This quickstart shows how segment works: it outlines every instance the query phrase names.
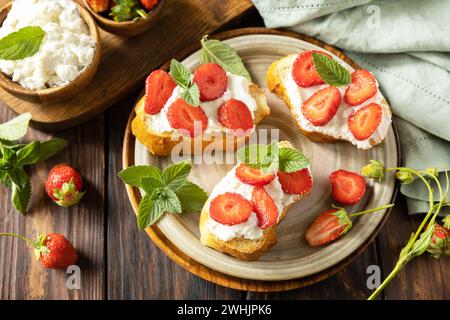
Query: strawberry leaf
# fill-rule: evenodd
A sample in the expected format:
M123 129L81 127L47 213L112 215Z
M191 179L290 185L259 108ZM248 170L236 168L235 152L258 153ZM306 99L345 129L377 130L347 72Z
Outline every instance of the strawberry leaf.
M348 85L351 80L351 76L349 71L333 59L323 54L313 53L312 54L315 68L321 79L328 84L332 86L339 86Z

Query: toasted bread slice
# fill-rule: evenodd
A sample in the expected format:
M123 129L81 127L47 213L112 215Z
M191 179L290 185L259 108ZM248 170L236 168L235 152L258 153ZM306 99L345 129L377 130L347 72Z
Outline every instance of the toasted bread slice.
M209 204L212 199L210 197L206 202L204 207L201 213L199 226L200 228L201 236L200 240L203 244L216 250L230 255L242 260L246 260L250 261L257 260L263 253L267 251L277 243L276 225L270 227L264 230L261 238L257 240L250 240L243 237L224 241L216 237L206 226L208 221L211 219L208 212ZM285 216L290 207L303 198L307 197L310 193L306 193L301 195L291 195L291 201L283 210L280 214L278 223L280 223ZM287 141L281 141L279 146L292 147Z
M180 136L178 140L172 141L172 132L156 132L149 124L147 120L148 115L144 112L145 97L142 97L135 106L136 117L132 120L132 132L141 143L146 146L150 153L156 155L165 156L170 155L173 148L181 142L190 144L191 154L193 154L198 151L201 151L212 142L216 143L215 150L233 151L239 143L244 141L249 137L247 136L234 138L234 144L227 144L224 138L219 141L215 141L215 138L211 136L193 138L185 136ZM255 126L267 116L270 114L270 109L267 104L264 91L254 84L251 84L249 88L250 93L256 101L257 105L257 109L255 112L254 122ZM194 145L200 145L201 147L194 148ZM233 150L226 150L232 146ZM224 133L221 137L225 137Z
M272 63L267 72L266 77L266 82L269 90L284 100L284 101L289 108L297 126L302 133L309 139L316 142L323 142L350 141L340 136L332 135L317 131L313 131L305 129L298 120L295 111L295 107L291 101L284 84L287 80L288 73L291 71L291 66L297 55L289 55ZM385 99L383 98L380 105L383 111L390 119L392 115L390 108ZM379 139L370 137L369 142L371 147L381 143L384 137Z

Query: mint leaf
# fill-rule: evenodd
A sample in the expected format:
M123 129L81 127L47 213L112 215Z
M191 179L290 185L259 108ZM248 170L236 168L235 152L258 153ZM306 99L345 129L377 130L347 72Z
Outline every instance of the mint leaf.
M159 189L164 187L163 183L160 179L153 177L145 177L141 179L142 188L145 192L146 193L151 195L155 190Z
M190 87L187 89L181 91L180 96L186 103L192 106L197 107L199 106L199 102L200 96L199 89L196 83L194 85Z
M14 118L6 123L0 124L0 139L11 141L19 140L21 138L27 133L29 122L31 118L31 114L27 112L19 116Z
M293 148L284 147L279 149L279 170L288 173L294 172L305 168L309 166L310 162L308 158L301 152Z
M171 60L170 69L170 73L176 84L184 89L187 89L191 84L191 79L192 75L189 69L180 62L174 59Z
M192 75L189 69L181 63L172 58L170 68L170 73L175 82L181 89L180 93L180 97L188 104L195 107L199 106L200 102L200 98L199 89L197 84L192 83Z
M148 16L146 12L142 8L138 2L138 0L115 0L113 4L115 4L111 9L110 16L113 16L114 21L119 22L130 21L135 20L141 18L145 18Z
M349 84L351 80L351 76L349 71L333 59L323 54L316 53L312 53L315 68L319 75L322 80L332 86L340 86Z
M38 26L28 26L30 27L25 27L4 37L0 41L0 59L9 60L19 60L28 57L32 56L38 52L45 35L46 34L44 30Z
M224 70L236 75L244 76L249 82L252 82L250 75L243 63L242 60L234 49L228 45L218 40L210 39L209 41L207 36L204 36L201 40L202 49L200 55L200 64L209 63L216 63L220 65Z
M12 201L14 206L20 213L24 214L26 210L31 197L31 186L29 178L25 171L21 168L14 168L7 173L12 182Z
M57 138L46 141L40 142L40 150L39 155L34 163L38 163L39 162L44 161L60 152L63 149L67 147L68 143L66 140L58 138Z
M139 205L138 212L138 226L141 230L154 224L161 218L164 213L169 212L181 212L181 206L179 202L177 196L169 191L167 191L154 201L148 193L143 197Z
M270 167L272 159L271 155L271 151L270 146L257 144L252 145L248 146L242 148L237 151L237 156L238 160L248 166L255 168L259 168Z
M0 171L0 181L5 187L10 188L12 185L12 183L8 175L7 171Z
M191 166L190 161L183 161L178 163L173 164L165 169L162 174L162 180L165 186L166 186L174 191L176 191L183 185L191 171Z
M161 171L157 168L153 166L142 165L140 166L133 166L123 170L118 173L119 178L126 184L144 189L145 186L143 184L142 179L148 177L152 177L156 179L161 179Z
M189 181L185 181L185 183L175 192L181 204L182 210L188 212L195 213L201 211L208 197L207 193L203 189L197 185Z
M19 150L17 152L17 161L16 165L20 167L33 164L38 160L40 153L40 142L36 141L35 141L28 144Z

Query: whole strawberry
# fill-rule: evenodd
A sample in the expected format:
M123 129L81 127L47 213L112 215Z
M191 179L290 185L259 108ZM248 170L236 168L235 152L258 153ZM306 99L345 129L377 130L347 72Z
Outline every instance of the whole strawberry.
M61 206L66 207L74 205L78 203L84 194L83 190L83 181L81 175L73 168L66 164L59 164L51 169L46 180L45 187L47 193L54 202Z
M442 255L450 255L450 248L449 250L450 243L450 231L444 227L437 223L436 223L434 227L434 231L431 237L431 241L429 246L427 250L434 258L438 258Z
M139 0L141 5L147 10L150 10L157 5L158 1L159 0Z
M71 265L75 265L78 259L78 255L72 244L61 234L53 234L41 235L34 241L25 237L12 233L0 233L0 236L11 236L16 237L25 241L35 249L35 255L40 261L43 267L51 269L66 269Z

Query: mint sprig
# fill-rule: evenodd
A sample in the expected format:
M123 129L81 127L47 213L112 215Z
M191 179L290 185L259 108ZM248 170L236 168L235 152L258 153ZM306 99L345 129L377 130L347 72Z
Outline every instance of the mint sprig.
M175 82L181 89L180 95L183 100L190 105L195 107L199 106L200 102L200 95L198 85L192 82L192 75L189 69L182 64L178 60L172 59L170 67L170 73Z
M224 70L236 75L244 76L250 83L251 81L251 77L242 60L234 49L225 43L218 40L212 39L208 39L208 36L204 36L201 40L202 49L200 55L200 64L209 63L216 63L220 65Z
M0 125L0 182L5 186L12 189L12 202L17 211L23 214L27 209L31 195L32 190L30 180L24 168L25 167L44 161L57 153L67 146L67 142L62 139L53 139L46 141L34 141L27 144L22 144L17 141L25 135L28 129L28 125L31 115L28 113L17 117L7 122Z
M294 172L306 168L310 165L309 159L301 152L293 148L287 147L279 147L278 142L274 141L269 145L255 144L241 148L237 152L237 156L238 160L248 166L261 169L265 172L270 172L278 170L288 173Z
M339 86L348 85L351 81L351 76L349 71L336 61L326 55L312 52L312 55L314 63L315 68L321 79L328 84L332 86Z
M182 161L168 167L163 171L153 166L133 166L123 170L118 173L119 178L125 183L129 185L141 188L145 193L139 205L137 222L140 229L144 229L154 224L166 213L197 212L201 211L208 196L206 192L199 186L187 180L191 170L191 164L187 161Z
M46 34L44 30L38 26L30 26L19 29L18 31L9 34L1 39L0 40L0 59L9 60L18 60L35 55L39 50L45 35Z

